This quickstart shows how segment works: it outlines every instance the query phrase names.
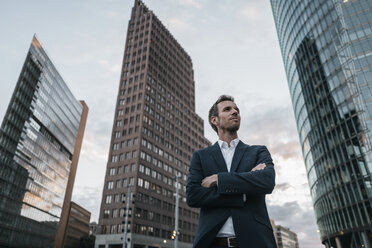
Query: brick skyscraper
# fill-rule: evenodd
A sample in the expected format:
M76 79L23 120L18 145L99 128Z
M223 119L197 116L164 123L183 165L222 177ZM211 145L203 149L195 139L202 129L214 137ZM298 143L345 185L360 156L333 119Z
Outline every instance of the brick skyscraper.
M180 173L179 234L180 247L190 247L194 237L199 215L198 210L189 208L186 203L185 194L186 179L192 152L210 144L204 136L203 121L195 112L195 93L192 62L190 57L155 15L140 0L136 0L131 15L128 27L122 70L110 145L110 149L101 204L96 247L103 247L107 244L113 247L122 244L125 210L126 205L122 201L127 193L129 185L135 196L134 202L130 201L131 214L130 219L130 232L128 236L131 240L131 247L159 246L165 239L169 242L174 229L175 197L176 184L175 175Z

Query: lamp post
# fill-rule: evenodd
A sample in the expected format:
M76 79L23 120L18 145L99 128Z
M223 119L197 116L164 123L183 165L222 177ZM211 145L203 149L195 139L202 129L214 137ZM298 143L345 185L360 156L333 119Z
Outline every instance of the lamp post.
M178 248L178 244L179 228L178 226L179 222L179 180L180 176L177 172L176 179L176 199L175 208L175 222L174 239L174 248Z
M124 233L123 246L121 247L126 248L127 248L127 244L128 228L129 209L130 204L131 186L132 185L128 185L128 190L126 202L125 220L124 225Z

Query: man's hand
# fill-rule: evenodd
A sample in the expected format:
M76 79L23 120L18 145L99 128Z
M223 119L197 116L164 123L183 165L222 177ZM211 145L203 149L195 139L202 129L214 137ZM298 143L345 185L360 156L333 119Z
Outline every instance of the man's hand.
M260 163L262 164L259 164L252 169L251 171L263 170L266 166L264 163Z
M213 175L207 177L202 180L201 186L206 187L204 188L209 188L214 186L217 185L218 176L217 174L213 174Z

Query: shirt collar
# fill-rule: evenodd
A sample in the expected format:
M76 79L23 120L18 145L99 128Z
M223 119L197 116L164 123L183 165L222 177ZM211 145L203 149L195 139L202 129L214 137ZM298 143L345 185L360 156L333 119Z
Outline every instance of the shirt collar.
M239 142L241 140L238 138L235 139L230 142L230 146L229 148L227 142L223 141L219 139L218 142L219 145L221 149L235 148Z

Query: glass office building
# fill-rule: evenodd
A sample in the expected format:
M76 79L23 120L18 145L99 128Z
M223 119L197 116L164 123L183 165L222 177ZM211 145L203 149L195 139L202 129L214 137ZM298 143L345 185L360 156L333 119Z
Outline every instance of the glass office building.
M0 132L0 247L52 247L55 239L56 232L61 215L69 178L72 168L72 160L74 153L83 111L85 105L76 100L44 51L38 40L34 37L3 121Z
M322 242L328 247L372 247L372 172L371 149L372 111L372 0L296 0L292 1L280 0L271 0L272 9L276 26L298 130L317 222Z

